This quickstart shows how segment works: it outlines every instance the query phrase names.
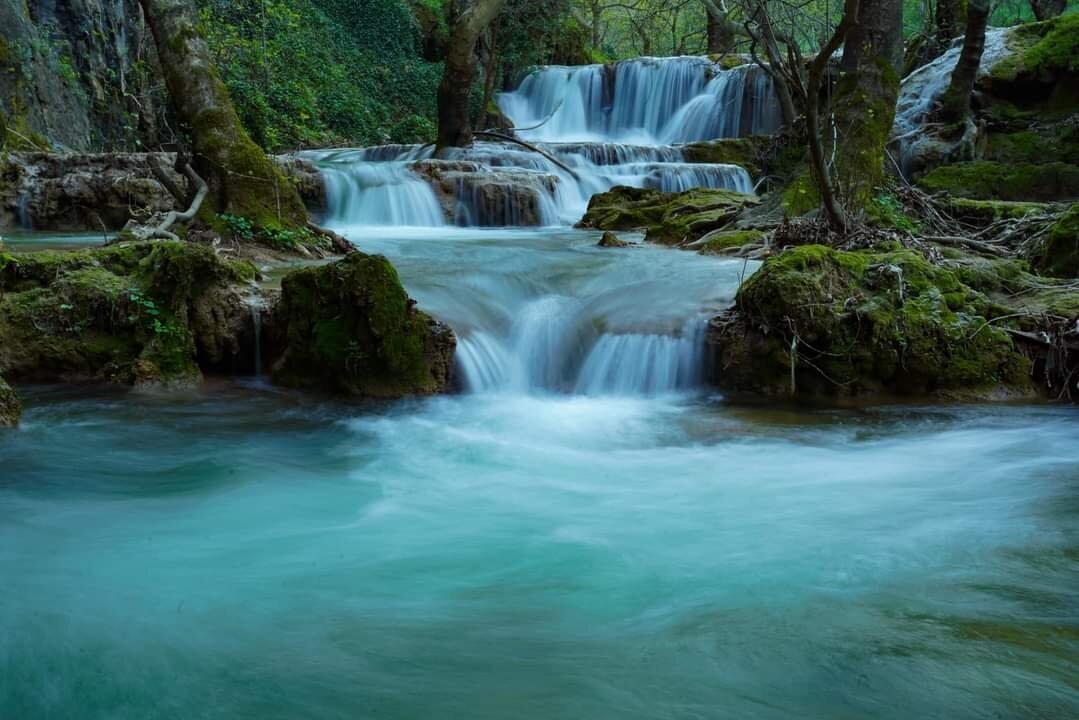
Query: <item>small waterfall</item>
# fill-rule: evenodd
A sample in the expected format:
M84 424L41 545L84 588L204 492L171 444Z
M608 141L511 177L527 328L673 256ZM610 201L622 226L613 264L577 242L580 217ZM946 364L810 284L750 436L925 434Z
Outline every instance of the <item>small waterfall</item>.
M406 159L419 150L410 146L385 146L361 150L312 155L322 170L326 188L328 215L325 222L338 225L413 226L437 227L446 224L443 209L430 183L411 170Z
M689 321L679 335L634 333L630 334L604 334L590 352L576 382L575 393L588 395L617 394L641 394L652 395L692 388L700 383L703 363L704 334L707 327L707 318L701 317Z
M32 215L29 209L30 198L28 194L22 193L17 196L16 201L16 218L20 229L27 230L33 230L33 222Z
M902 82L898 100L892 136L899 139L900 166L905 176L910 174L911 157L933 110L947 87L962 50L962 40L958 39L950 49L932 61L911 72ZM1007 54L1007 37L1010 30L1006 28L989 28L986 33L985 44L978 75L986 75L994 64Z
M250 303L252 321L254 344L254 373L256 377L262 377L262 345L261 341L262 329L262 308L259 302Z
M642 58L610 66L544 67L528 75L516 91L499 95L498 102L503 112L515 122L520 136L533 141L554 142L623 142L656 145L774 132L780 125L779 109L768 76L753 64L725 70L703 57L672 58Z

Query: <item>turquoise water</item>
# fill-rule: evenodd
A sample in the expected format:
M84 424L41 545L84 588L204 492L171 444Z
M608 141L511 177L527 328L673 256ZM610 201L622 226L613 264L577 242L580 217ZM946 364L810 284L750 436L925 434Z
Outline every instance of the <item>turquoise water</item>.
M191 395L157 395L107 388L22 387L27 410L22 428L0 435L0 718L27 718L599 718L1065 718L1079 716L1079 416L1070 408L1019 406L899 406L829 409L732 405L704 390L573 392L572 374L598 333L680 333L678 320L729 301L745 265L653 248L598 251L590 235L458 233L422 242L389 236L363 238L361 246L390 254L421 305L452 321L464 340L486 334L530 372L551 347L563 348L563 367L541 388L509 381L480 392L378 405L339 403L282 392L256 382L213 381ZM522 328L537 328L552 345L522 342ZM663 343L641 343L642 351L666 353ZM575 323L556 324L569 307Z

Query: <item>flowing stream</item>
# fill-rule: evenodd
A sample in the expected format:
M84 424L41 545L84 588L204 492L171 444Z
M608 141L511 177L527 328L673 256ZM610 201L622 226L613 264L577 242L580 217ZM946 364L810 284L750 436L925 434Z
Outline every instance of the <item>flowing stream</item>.
M328 221L367 251L388 255L418 304L456 329L460 394L382 404L334 402L278 390L258 380L213 381L191 395L157 395L103 388L22 387L27 410L21 429L0 436L0 718L504 719L1059 718L1079 716L1079 455L1079 418L1069 409L1025 406L888 406L836 409L732 405L703 387L704 324L729 302L754 264L656 247L597 249L598 234L569 228L589 187L627 176L648 181L634 164L662 165L671 178L684 172L663 117L639 122L651 135L628 137L629 120L602 126L600 139L565 138L560 157L577 158L578 178L528 164L524 152L499 146L472 151L492 181L545 190L544 227L490 228L498 203L466 198L453 178L448 199L415 169L421 149L396 148L319 154L330 183ZM563 69L534 75L533 116L549 111L549 72L569 92L598 82L594 70ZM675 114L704 94L723 95L704 78L679 91ZM702 62L687 60L629 69L689 76ZM617 102L600 113L622 119Z

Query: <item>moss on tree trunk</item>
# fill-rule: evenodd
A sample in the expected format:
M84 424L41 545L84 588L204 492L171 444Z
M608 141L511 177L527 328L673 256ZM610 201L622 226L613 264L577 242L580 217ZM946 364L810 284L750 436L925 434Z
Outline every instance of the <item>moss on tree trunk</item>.
M172 104L180 120L190 133L196 169L210 186L210 195L202 210L203 217L213 220L212 213L226 213L247 218L260 227L303 227L307 220L306 210L296 191L281 175L266 155L250 138L241 123L227 91L212 62L208 47L197 26L192 4L184 0L140 0L144 15L152 31Z

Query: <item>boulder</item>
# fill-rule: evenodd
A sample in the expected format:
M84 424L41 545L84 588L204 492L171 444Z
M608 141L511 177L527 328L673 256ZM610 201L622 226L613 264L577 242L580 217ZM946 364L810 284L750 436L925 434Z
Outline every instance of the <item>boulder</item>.
M898 247L846 252L820 245L803 245L773 256L740 287L734 308L712 321L709 334L715 382L726 391L767 395L842 396L881 394L918 395L996 396L1003 389L1020 393L1034 393L1029 377L1030 362L1002 326L986 322L1007 312L964 282L956 270L929 262L918 253Z
M354 252L336 263L294 271L283 279L281 299L275 311L274 324L284 353L274 367L273 382L290 387L316 389L369 398L392 398L406 395L439 393L448 388L456 340L450 329L417 309L403 288L395 269L385 257Z
M7 383L3 377L0 377L0 428L17 426L20 418L22 409L20 400L16 393Z
M1037 243L1030 258L1032 266L1041 273L1056 277L1079 278L1079 203L1074 203L1050 228L1041 241Z
M605 231L597 245L598 247L609 248L621 248L628 247L632 244L622 240L614 233L610 231Z
M711 231L726 226L745 208L759 203L758 197L729 190L700 188L678 193L647 189L618 186L605 193L597 194L591 198L587 212L578 226L606 230L621 230L642 229L646 230L646 240L668 245L679 245L690 243Z
M0 253L0 372L10 379L48 382L90 380L137 384L188 385L200 379L200 355L221 351L222 337L251 316L246 310L237 318L238 299L256 274L250 263L222 261L209 247L180 242L119 243L97 249L68 252ZM209 312L209 305L220 305L219 311ZM228 347L240 348L236 341Z

